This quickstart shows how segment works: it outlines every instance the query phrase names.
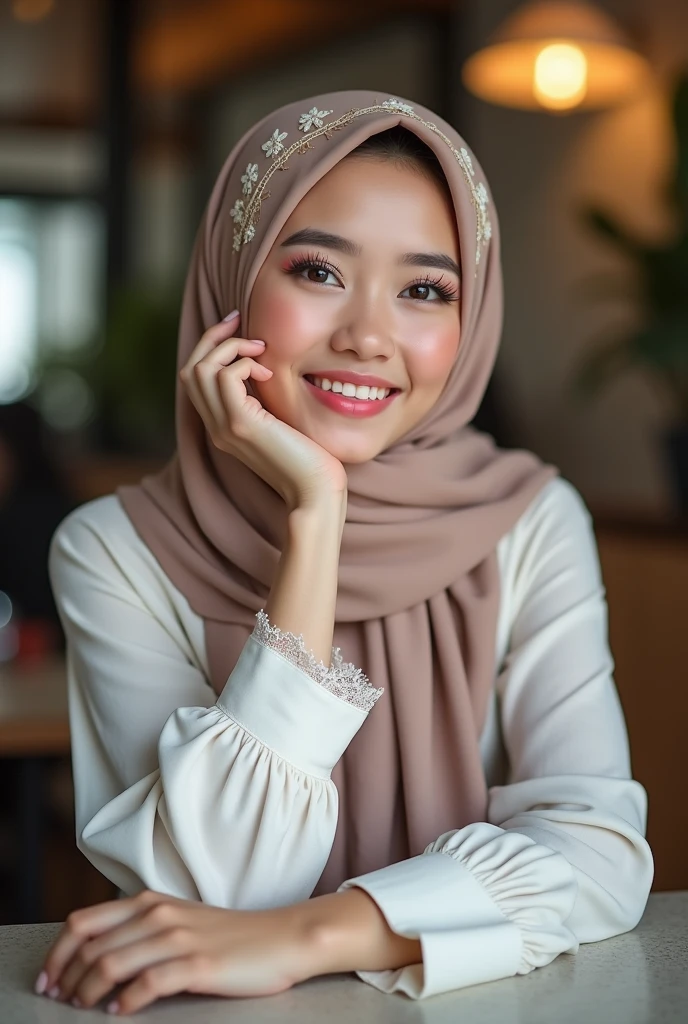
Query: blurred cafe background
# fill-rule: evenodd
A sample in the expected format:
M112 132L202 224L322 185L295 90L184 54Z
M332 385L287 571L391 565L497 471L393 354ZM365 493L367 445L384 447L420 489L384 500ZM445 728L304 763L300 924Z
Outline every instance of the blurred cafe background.
M688 1L603 0L593 3L504 0L18 0L0 0L0 923L61 920L74 908L113 897L114 889L75 848L63 634L49 587L45 560L53 530L70 509L162 465L173 449L176 330L182 283L196 228L216 173L235 141L259 117L281 104L333 89L368 88L428 105L457 126L477 153L491 184L501 221L506 307L503 343L494 377L476 421L506 447L527 447L557 465L582 494L594 518L608 600L616 679L630 734L634 774L649 791L649 837L656 856L655 890L688 888L688 808L683 740L688 710Z

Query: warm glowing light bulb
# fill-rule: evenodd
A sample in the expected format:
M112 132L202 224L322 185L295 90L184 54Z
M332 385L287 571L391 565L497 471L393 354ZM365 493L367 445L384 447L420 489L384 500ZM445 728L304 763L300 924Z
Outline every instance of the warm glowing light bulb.
M20 21L27 22L36 22L42 19L48 15L54 6L54 0L14 0L13 7L13 13L15 18Z
M569 109L578 105L585 96L587 88L588 70L586 56L580 47L570 43L553 43L543 47L535 61L534 70L533 91L540 104L548 109L559 110Z

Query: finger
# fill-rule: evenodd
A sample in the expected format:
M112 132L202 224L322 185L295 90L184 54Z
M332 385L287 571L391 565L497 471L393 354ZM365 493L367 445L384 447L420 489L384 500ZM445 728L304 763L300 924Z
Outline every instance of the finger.
M119 1014L129 1014L137 1012L159 998L176 994L185 991L204 991L204 983L210 973L210 964L205 956L198 954L193 954L166 961L146 969L139 974L133 982L121 990L116 1000Z
M189 396L209 428L213 419L219 425L224 423L224 414L218 391L216 378L221 370L231 365L236 365L237 355L242 354L257 356L263 353L265 345L261 342L254 339L227 339L227 344L221 344L193 364L189 363L180 373L180 377L186 385Z
M65 1001L71 998L79 988L83 979L97 962L107 957L123 947L130 946L164 932L169 932L179 928L185 901L181 901L158 894L161 898L155 902L149 899L140 904L138 914L82 944L63 971L60 983L60 998Z
M215 349L223 342L233 341L239 326L239 315L234 315L214 325L206 330L192 351L185 365L190 368Z
M84 974L73 993L73 997L81 1007L89 1008L94 1006L117 986L168 960L175 960L188 953L191 942L191 932L186 929L169 929L154 935L148 936L143 940L122 946L100 956Z
M241 409L247 393L251 378L263 381L267 380L272 375L272 371L255 360L245 356L231 366L231 372L223 372L222 367L216 374L216 384L220 411L219 415L226 421L232 423L237 421ZM230 367L225 367L224 371L229 371Z
M76 994L85 978L96 963L119 949L147 939L168 927L167 922L158 924L158 919L152 919L145 909L141 907L141 912L135 917L83 943L63 970L59 984L60 993L58 998L63 1001L67 1001ZM160 904L161 909L166 905Z
M120 924L141 912L143 908L163 896L146 890L134 897L111 901L76 910L69 914L56 940L46 956L43 969L48 978L43 988L47 991L59 983L65 966L70 962L84 942Z
M265 342L259 339L231 338L226 339L209 350L200 358L191 363L185 376L192 378L200 372L216 374L219 370L235 363L239 355L257 357L265 352Z
M237 310L216 324L213 325L205 331L192 353L198 358L202 358L222 341L231 337L238 329L240 321L240 316Z
M206 359L195 368L200 390L213 419L213 427L221 435L240 421L242 408L248 393L246 383L251 376L261 380L267 380L271 375L271 371L248 356L244 356L230 365L213 365Z

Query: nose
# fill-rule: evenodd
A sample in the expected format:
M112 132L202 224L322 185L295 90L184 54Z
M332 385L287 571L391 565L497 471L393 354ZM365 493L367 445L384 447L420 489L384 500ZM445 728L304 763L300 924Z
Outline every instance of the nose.
M364 304L359 303L343 311L342 320L333 333L331 339L331 345L334 350L344 352L348 350L356 353L362 363L377 357L389 358L393 355L395 348L390 329L389 318L384 313L381 302Z

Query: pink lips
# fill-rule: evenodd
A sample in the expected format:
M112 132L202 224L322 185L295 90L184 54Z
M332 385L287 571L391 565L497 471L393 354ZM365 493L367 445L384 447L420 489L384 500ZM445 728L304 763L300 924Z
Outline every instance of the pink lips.
M362 400L347 397L331 391L324 391L303 377L304 382L315 398L328 408L334 411L357 418L374 416L387 408L400 392L395 390L384 399Z

